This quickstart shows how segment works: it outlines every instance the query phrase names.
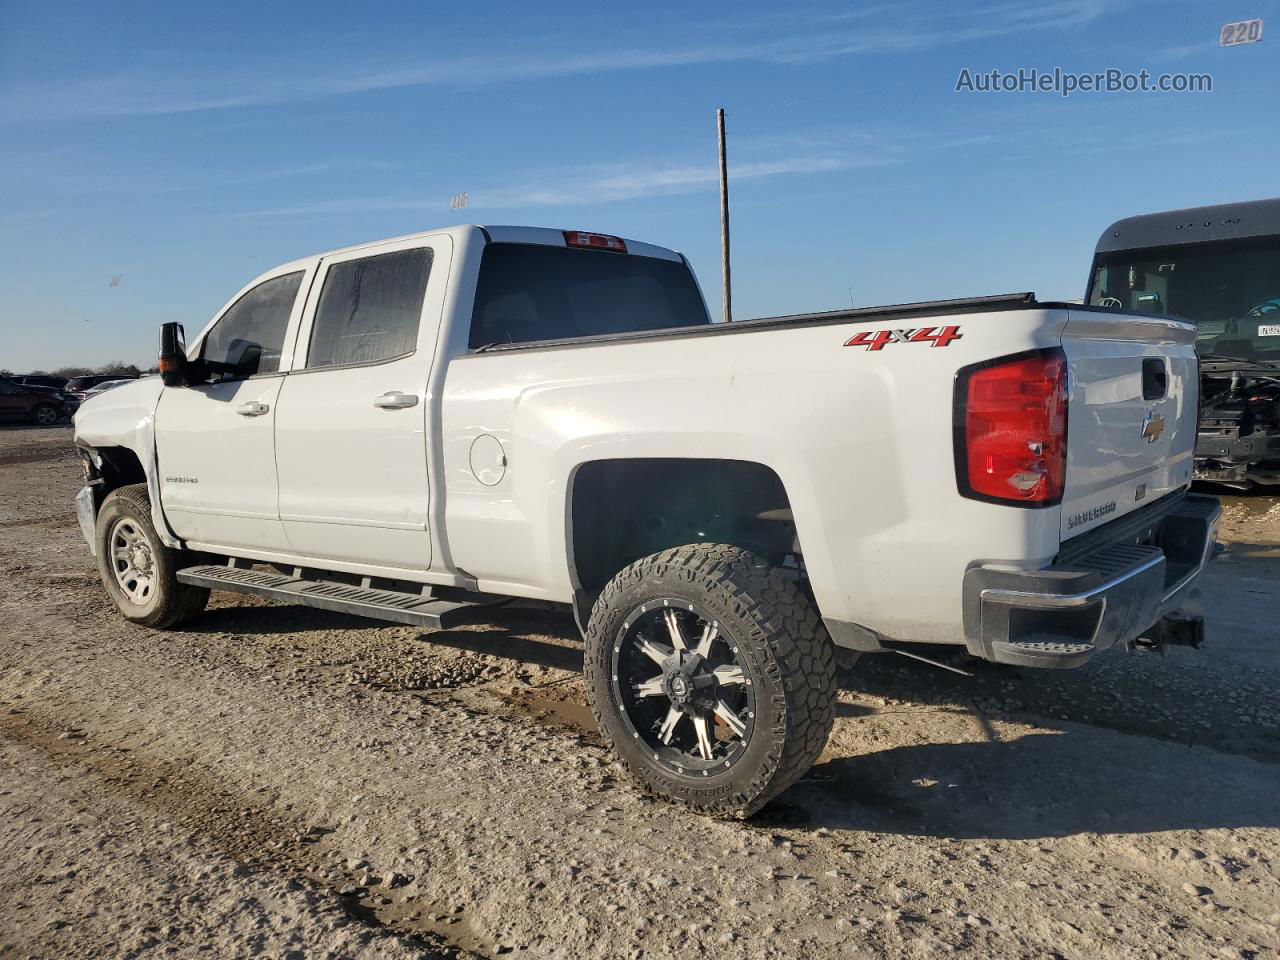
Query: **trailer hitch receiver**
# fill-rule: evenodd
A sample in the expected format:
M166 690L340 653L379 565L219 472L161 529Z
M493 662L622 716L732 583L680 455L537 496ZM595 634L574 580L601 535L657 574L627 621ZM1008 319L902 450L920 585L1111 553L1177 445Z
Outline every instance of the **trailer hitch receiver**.
M1198 649L1204 644L1204 617L1200 615L1171 614L1160 619L1134 641L1135 649L1157 652L1162 652L1166 646L1187 646Z

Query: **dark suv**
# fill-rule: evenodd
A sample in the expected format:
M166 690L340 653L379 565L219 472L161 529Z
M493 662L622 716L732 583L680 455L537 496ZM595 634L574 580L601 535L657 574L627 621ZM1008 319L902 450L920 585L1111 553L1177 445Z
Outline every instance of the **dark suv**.
M28 422L50 427L69 412L60 394L46 387L29 386L18 383L8 378L0 378L0 420Z
M12 380L20 385L45 387L60 391L64 390L68 382L68 378L45 375L29 375L15 375Z

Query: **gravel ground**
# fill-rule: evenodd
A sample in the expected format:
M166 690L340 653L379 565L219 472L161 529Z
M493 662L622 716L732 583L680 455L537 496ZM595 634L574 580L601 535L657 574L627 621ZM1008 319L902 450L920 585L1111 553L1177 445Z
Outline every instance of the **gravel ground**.
M164 634L123 624L108 605L70 509L79 476L66 428L0 430L0 850L0 957L833 957L1280 957L1280 663L1276 599L1280 577L1280 507L1269 497L1236 498L1227 506L1226 550L1208 574L1209 650L1099 657L1082 670L1060 674L969 665L971 679L895 657L865 657L843 674L835 733L823 758L807 778L746 823L710 820L638 795L603 750L581 696L581 650L567 616L535 607L483 611L466 627L433 633L223 594L186 630Z

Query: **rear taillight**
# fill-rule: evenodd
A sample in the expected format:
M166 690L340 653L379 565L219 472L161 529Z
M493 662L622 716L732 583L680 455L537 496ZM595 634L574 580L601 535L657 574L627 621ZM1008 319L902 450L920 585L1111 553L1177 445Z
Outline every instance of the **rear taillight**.
M1066 361L1062 351L1055 348L964 368L957 376L955 413L957 478L961 494L977 499L1030 506L1050 506L1061 501L1065 474L1067 398Z
M625 242L619 237L583 231L562 231L568 246L623 253L627 253Z

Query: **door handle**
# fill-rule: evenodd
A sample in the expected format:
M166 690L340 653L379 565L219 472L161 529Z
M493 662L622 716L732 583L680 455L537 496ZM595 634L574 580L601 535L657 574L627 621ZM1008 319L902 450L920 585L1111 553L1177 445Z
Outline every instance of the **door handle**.
M418 396L397 391L389 391L373 399L373 403L377 407L385 409L400 409L416 406L419 400Z
M242 403L236 407L236 412L240 415L248 417L254 417L263 415L269 412L270 408L269 404L257 401Z

